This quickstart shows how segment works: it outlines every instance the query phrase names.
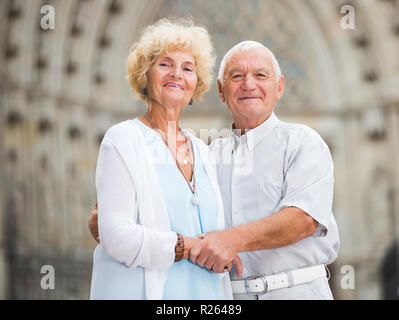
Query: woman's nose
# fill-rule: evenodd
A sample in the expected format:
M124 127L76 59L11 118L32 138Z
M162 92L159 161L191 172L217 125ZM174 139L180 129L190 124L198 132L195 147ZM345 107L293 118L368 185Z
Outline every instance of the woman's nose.
M182 74L182 72L180 66L176 66L172 69L171 74L171 76L175 78L179 78L177 79L181 78Z

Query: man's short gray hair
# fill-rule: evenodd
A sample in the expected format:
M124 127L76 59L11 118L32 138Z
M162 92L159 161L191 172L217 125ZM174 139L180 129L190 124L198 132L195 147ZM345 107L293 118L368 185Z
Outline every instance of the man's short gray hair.
M273 67L276 79L276 82L278 82L281 76L281 70L278 62L271 50L270 50L262 44L258 42L254 41L246 40L248 41L243 41L239 43L233 47L226 53L221 62L219 69L217 80L223 85L224 81L224 76L225 68L227 64L235 53L239 51L245 51L254 48L264 48L272 58Z

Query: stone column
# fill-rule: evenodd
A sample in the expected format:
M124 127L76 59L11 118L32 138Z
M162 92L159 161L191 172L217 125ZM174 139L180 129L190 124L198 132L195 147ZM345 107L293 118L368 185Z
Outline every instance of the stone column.
M399 102L394 102L396 103L392 103L389 109L388 116L390 123L389 122L390 138L390 145L392 152L391 159L393 179L392 189L392 193L393 211L392 209L393 214L392 218L393 220L395 233L394 236L394 240L397 245L399 245ZM397 254L399 255L399 251Z
M2 168L4 168L4 160L5 156L4 143L4 118L5 118L3 94L2 88L0 86L0 300L6 299L6 272L7 268L5 258L5 240L3 236L4 234L4 209L5 205L4 198L4 187L2 183L4 183L4 172Z

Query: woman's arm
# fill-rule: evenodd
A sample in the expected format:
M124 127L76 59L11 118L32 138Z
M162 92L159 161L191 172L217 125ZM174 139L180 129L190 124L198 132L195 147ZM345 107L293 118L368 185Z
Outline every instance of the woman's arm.
M117 260L124 263L130 267L140 266L150 268L168 268L173 264L174 258L174 249L177 238L176 232L166 232L150 229L138 224L137 208L138 202L136 190L128 170L122 158L113 144L105 139L102 143L100 149L96 172L96 183L98 202L98 217L99 237L103 247L106 252Z
M93 207L92 211L88 220L88 225L90 232L92 236L97 242L98 243L100 243L99 235L98 230L98 203L96 202ZM185 242L185 247L183 257L183 259L188 259L191 248L199 241L200 241L200 238L195 238L184 236L183 235L184 244Z

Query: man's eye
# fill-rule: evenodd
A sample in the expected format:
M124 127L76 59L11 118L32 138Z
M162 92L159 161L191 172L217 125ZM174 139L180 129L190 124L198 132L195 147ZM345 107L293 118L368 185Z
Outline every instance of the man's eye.
M237 75L233 75L232 78L234 79L238 79L242 78L242 74L235 74Z

